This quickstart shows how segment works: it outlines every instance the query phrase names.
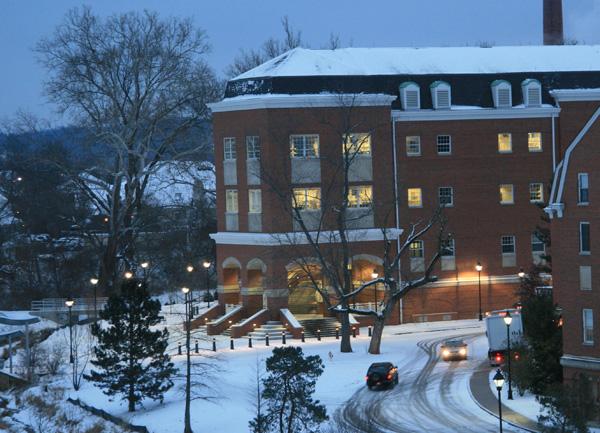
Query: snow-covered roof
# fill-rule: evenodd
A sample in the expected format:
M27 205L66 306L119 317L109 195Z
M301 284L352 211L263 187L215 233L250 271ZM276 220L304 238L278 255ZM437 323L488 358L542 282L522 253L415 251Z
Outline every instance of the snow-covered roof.
M395 75L460 74L473 74L562 71L567 72L600 71L600 46L572 45L568 46L509 46L485 48L475 47L391 48L347 48L331 50L317 50L301 48L293 49L250 70L232 79L243 80L255 78L305 76L350 76Z

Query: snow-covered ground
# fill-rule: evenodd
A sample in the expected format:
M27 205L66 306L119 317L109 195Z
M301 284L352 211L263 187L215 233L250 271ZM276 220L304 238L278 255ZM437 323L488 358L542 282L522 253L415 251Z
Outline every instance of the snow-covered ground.
M361 336L352 339L353 353L339 353L339 341L334 338L326 338L319 342L313 340L302 343L298 340L288 340L288 344L300 345L307 355L320 355L325 365L324 372L317 384L315 397L326 405L330 417L347 406L349 400L363 403L367 406L388 392L394 392L393 398L379 403L377 409L382 419L404 426L419 430L417 426L428 425L436 431L454 431L452 426L464 424L467 420L476 426L485 426L478 431L492 431L497 422L495 418L480 409L469 396L468 383L472 371L487 355L487 345L481 324L473 320L423 323L386 327L381 355L374 356L367 353L369 340L366 328L361 329ZM205 363L213 367L212 377L196 376L193 381L209 387L209 390L195 385L214 401L197 399L192 402L192 423L194 430L224 433L238 433L248 431L248 421L254 416L252 402L255 397L256 367L264 368L264 361L278 342L272 341L270 348L262 341L255 341L252 349L248 348L246 339L235 339L235 350L229 350L229 338L222 336L217 337L218 352L210 351L212 340L196 330L192 346L197 337L201 351L200 355L194 355L194 362ZM126 402L116 399L110 399L90 383L83 381L81 389L77 392L72 390L68 362L63 366L63 376L51 380L50 387L65 387L66 391L64 398L71 397L105 410L134 424L145 425L153 433L181 432L183 427L184 402L183 377L175 379L176 385L166 394L164 403L144 401L144 406L132 414L128 413ZM398 365L400 373L400 384L393 391L369 392L364 385L364 376L369 365L378 361L391 361ZM163 311L171 336L169 350L177 367L183 370L186 355L177 355L178 344L184 341L181 323L183 319L183 305L163 306ZM469 360L458 363L438 362L437 352L440 340L462 334L469 342ZM401 399L408 398L418 391L422 400L416 401L403 415L398 412L396 394ZM60 329L43 344L48 347L58 344L68 344L68 329ZM424 406L427 411L439 412L437 421L421 410ZM447 417L447 430L438 428L443 417ZM24 413L18 416L26 423L30 414ZM441 413L448 408L450 413Z

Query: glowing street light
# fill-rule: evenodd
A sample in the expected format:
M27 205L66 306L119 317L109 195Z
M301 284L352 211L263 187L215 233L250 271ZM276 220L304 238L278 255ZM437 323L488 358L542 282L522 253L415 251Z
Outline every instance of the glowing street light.
M521 280L522 279L525 277L525 273L523 269L524 268L520 268L519 273L518 271L518 276Z
M68 308L69 320L70 352L70 363L73 364L74 362L73 352L72 335L72 308L75 302L70 296L65 302L66 307Z
M507 344L508 366L508 399L511 400L513 399L512 387L511 384L511 369L510 336L510 325L512 322L512 317L507 309L505 317L503 319L507 327Z
M377 288L377 284L376 282L374 286L375 306L375 310L377 313L378 309L378 305ZM373 271L371 274L372 279L375 280L379 277L379 275L376 270L377 269L373 269Z
M95 277L91 277L93 278L90 278L90 283L91 283L93 287L94 297L94 318L96 321L97 317L97 285L99 281L99 279Z
M124 277L127 279L131 279L133 277L133 273L131 271L127 271L124 273Z
M503 430L502 425L502 412L501 395L501 391L505 380L500 369L497 369L497 371L495 375L492 379L496 387L498 394L499 416L500 430L499 428L500 433L502 433Z
M478 273L478 289L479 309L479 321L482 321L483 315L482 317L482 312L481 291L481 272L483 268L480 262L477 262L475 268Z

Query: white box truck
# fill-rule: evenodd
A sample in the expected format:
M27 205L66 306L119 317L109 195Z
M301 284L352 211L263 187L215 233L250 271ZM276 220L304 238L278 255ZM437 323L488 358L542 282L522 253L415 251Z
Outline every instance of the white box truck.
M512 353L512 348L519 344L521 340L523 331L522 328L521 311L518 309L501 310L493 311L487 315L485 319L486 329L486 334L489 346L488 355L490 365L497 366L503 363L506 358L507 346L507 326L504 321L507 311L511 314L512 320L509 330L510 334L511 355L514 357L519 355L516 352Z

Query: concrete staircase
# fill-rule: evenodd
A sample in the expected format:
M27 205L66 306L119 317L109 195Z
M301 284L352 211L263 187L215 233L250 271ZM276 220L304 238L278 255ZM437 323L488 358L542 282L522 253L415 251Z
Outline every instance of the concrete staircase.
M341 325L337 319L333 317L324 317L322 318L318 318L299 320L300 324L304 327L305 337L308 338L316 338L317 330L321 330L321 337L335 337L335 331L337 326L341 331Z
M285 331L286 336L286 340L293 338L291 333L288 332L281 322L277 321L268 321L263 325L256 328L251 332L247 335L254 340L265 340L268 332L269 340L282 340L282 331Z
M226 330L222 332L222 335L229 336L227 337L231 336L231 326L232 326L236 324L240 323L246 320L248 318L244 318L239 321L235 323L232 323L230 327L226 329Z

